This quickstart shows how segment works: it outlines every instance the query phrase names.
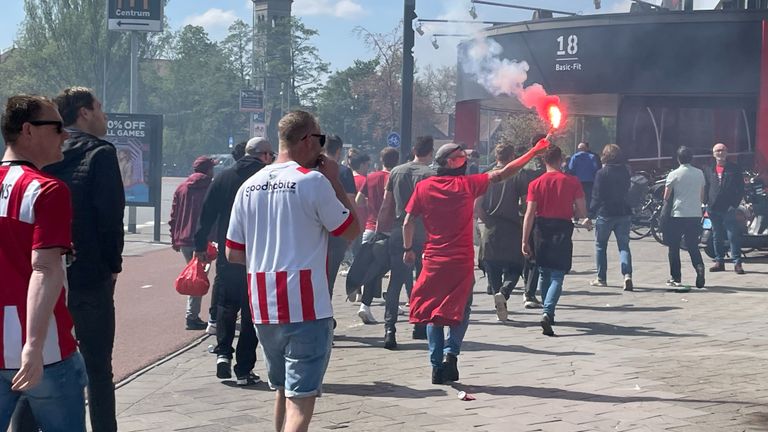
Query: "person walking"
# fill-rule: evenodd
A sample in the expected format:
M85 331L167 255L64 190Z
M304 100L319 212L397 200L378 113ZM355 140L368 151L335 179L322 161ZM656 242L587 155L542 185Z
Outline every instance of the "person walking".
M434 139L430 136L419 136L413 147L414 159L392 169L385 190L382 204L377 221L376 233L389 233L389 245L391 272L385 302L385 323L384 348L391 350L397 349L396 332L396 325L400 309L399 304L402 287L405 286L409 298L413 281L413 268L402 263L403 247L403 232L402 228L405 217L405 208L418 182L435 174L431 166L434 149ZM415 267L418 276L421 270L421 253L425 239L425 233L421 221L417 221L412 245L416 258ZM416 325L411 335L416 339L426 339L425 326Z
M124 225L125 193L115 145L98 137L106 136L107 129L107 117L100 102L91 90L83 87L72 87L65 90L54 99L70 137L63 144L64 161L45 167L46 172L64 181L71 190L73 214L72 228L73 244L77 258L68 269L68 308L74 320L75 332L88 374L88 396L91 427L94 432L117 431L112 361L115 332L115 316L114 293L118 275L122 270L122 254L124 243Z
M589 208L592 195L592 190L595 178L596 172L601 168L600 159L595 153L591 152L587 142L583 142L577 145L577 151L570 159L567 166L569 174L576 176L581 183L588 209Z
M275 430L290 432L307 431L313 414L316 398L322 394L322 381L330 359L333 331L333 312L327 276L327 244L329 235L339 236L349 241L357 237L362 230L353 205L339 179L338 163L320 152L326 140L315 117L305 111L294 111L285 115L278 123L280 152L275 163L260 170L241 186L235 197L226 239L226 252L229 262L247 265L249 296L256 332L263 350L270 387L276 390L275 417Z
M489 185L487 192L475 200L475 214L482 223L479 224L481 241L480 248L480 259L485 269L490 287L493 294L497 318L504 323L508 318L507 302L515 285L523 273L524 259L521 252L522 233L521 202L527 194L528 181L524 173L519 172L506 181ZM504 169L507 164L515 159L515 148L508 144L498 144L495 150L496 164L488 173Z
M217 320L216 325L216 376L220 379L231 379L233 368L237 385L244 386L252 385L260 381L261 377L253 372L256 360L256 350L259 342L254 329L248 294L246 266L229 262L223 252L216 259L216 272L213 289ZM210 234L215 231L220 251L224 249L233 204L238 189L250 177L274 161L274 153L270 141L261 137L253 137L246 143L243 157L236 161L235 165L224 170L214 178L203 202L198 228L194 237L195 255L204 262L208 262L207 245ZM238 312L240 316L240 331L235 349L231 348L235 337ZM231 366L233 354L236 360L235 368Z
M668 245L668 258L671 278L667 282L667 286L682 287L681 278L680 245L683 237L696 275L695 286L702 289L705 284L705 273L703 261L698 245L701 232L702 204L705 200L706 194L706 182L703 171L691 165L693 158L693 152L688 148L682 145L677 151L678 168L672 171L667 175L663 199L671 205L671 215L663 233L664 242Z
M47 432L86 432L84 390L87 379L84 362L73 335L73 322L66 306L66 274L62 256L72 254L71 221L72 217L70 192L65 183L40 171L42 167L63 160L61 145L68 137L55 103L40 96L16 95L7 99L0 127L6 146L0 165L0 269L3 281L0 285L0 310L3 314L0 327L3 338L0 347L0 430L7 430L19 398L24 397L37 425Z
M193 258L194 250L194 234L196 230L204 199L211 184L215 162L210 158L201 155L192 163L193 173L183 182L176 189L173 196L169 221L171 245L174 251L181 252L187 264ZM207 326L207 322L200 319L199 315L201 308L202 296L188 296L185 316L187 330L204 330Z
M712 228L716 262L708 271L713 272L725 271L726 238L729 242L729 250L734 263L734 272L739 275L744 274L741 251L742 229L736 216L737 210L744 195L744 184L740 168L737 164L727 160L727 145L718 142L713 148L714 165L710 165L704 170L707 192L705 197Z
M555 310L561 294L565 275L571 270L573 245L572 240L574 214L590 230L592 221L586 218L587 214L583 191L577 178L561 172L562 153L559 147L552 145L544 152L543 156L546 172L530 183L527 196L528 204L524 218L522 251L525 257L534 257L539 271L539 288L543 302L543 313L540 322L544 335L555 336L552 327L555 321ZM533 247L529 242L533 237Z
M589 285L607 287L607 248L611 233L615 236L619 252L621 272L623 276L623 290L628 291L633 291L631 254L629 243L632 209L626 202L626 198L630 185L630 173L619 146L615 144L608 144L603 149L601 159L603 166L596 174L592 193L591 205L589 210L590 218L595 220L595 238L597 277Z
M416 184L414 191L405 209L406 214L403 225L403 262L410 267L416 263L416 253L413 248L417 219L422 219L426 233L422 262L423 267L416 281L411 295L410 322L416 324L426 324L433 384L459 380L458 361L462 342L467 329L474 281L473 213L475 199L484 194L491 182L499 182L513 176L538 153L547 148L549 144L546 140L542 140L524 156L508 163L502 168L489 173L466 175L467 156L462 147L454 143L445 144L434 154L438 167L436 175L423 180ZM443 331L446 326L450 328L447 340Z

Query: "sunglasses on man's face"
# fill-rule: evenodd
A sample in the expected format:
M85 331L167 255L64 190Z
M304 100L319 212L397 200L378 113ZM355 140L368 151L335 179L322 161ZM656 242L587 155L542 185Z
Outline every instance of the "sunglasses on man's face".
M326 140L326 135L322 134L308 134L302 139L305 139L311 136L313 137L317 137L320 145L322 148L325 144Z
M39 126L52 125L56 126L57 133L60 134L63 132L63 124L61 121L51 120L35 120L33 121L29 121L27 122L34 126Z

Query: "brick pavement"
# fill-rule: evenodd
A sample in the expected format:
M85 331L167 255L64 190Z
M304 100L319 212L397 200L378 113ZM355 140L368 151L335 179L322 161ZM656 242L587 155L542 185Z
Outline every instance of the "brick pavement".
M744 277L728 272L708 275L707 288L679 294L664 287L668 271L665 249L652 240L633 242L636 292L622 293L615 248L610 248L608 288L588 287L594 273L592 233L576 232L574 270L567 277L557 316L556 338L544 337L538 325L539 311L522 309L518 290L510 304L510 323L496 323L491 296L485 295L485 279L478 279L470 324L460 360L461 381L451 386L432 386L425 342L410 340L410 324L400 324L399 351L392 352L381 349L383 325L362 325L356 317L357 307L335 297L335 309L339 325L322 398L318 402L311 430L395 431L768 431L768 350L767 325L764 316L768 259L748 259ZM117 391L120 431L272 431L273 394L264 383L252 388L237 388L233 382L221 382L214 377L215 358L205 350L211 338L132 379ZM475 395L476 401L459 401L455 395L459 389ZM693 269L685 266L684 254L683 282L693 282ZM383 320L383 306L374 302L374 315ZM265 375L263 363L259 360L256 372ZM343 292L341 277L336 292Z

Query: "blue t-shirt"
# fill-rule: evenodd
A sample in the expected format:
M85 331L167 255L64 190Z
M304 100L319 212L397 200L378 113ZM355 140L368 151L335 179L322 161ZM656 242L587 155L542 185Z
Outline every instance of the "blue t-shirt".
M596 172L600 168L596 157L593 153L581 151L574 154L571 158L569 164L569 169L570 173L578 178L580 182L594 182Z

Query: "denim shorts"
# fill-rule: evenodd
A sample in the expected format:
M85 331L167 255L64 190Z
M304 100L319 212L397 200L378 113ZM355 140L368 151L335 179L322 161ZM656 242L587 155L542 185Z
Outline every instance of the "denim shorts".
M26 397L39 426L46 432L85 432L85 399L84 390L88 380L83 359L81 353L77 352L64 360L44 367L42 380L33 388L22 393L11 391L11 384L13 377L18 371L14 369L0 369L0 430L6 431L15 407L22 394Z
M283 389L286 397L303 398L301 397L321 396L323 378L329 362L331 351L333 331L333 324L332 317L318 320L285 324L259 324L255 325L256 332L263 351L270 388L275 389Z

